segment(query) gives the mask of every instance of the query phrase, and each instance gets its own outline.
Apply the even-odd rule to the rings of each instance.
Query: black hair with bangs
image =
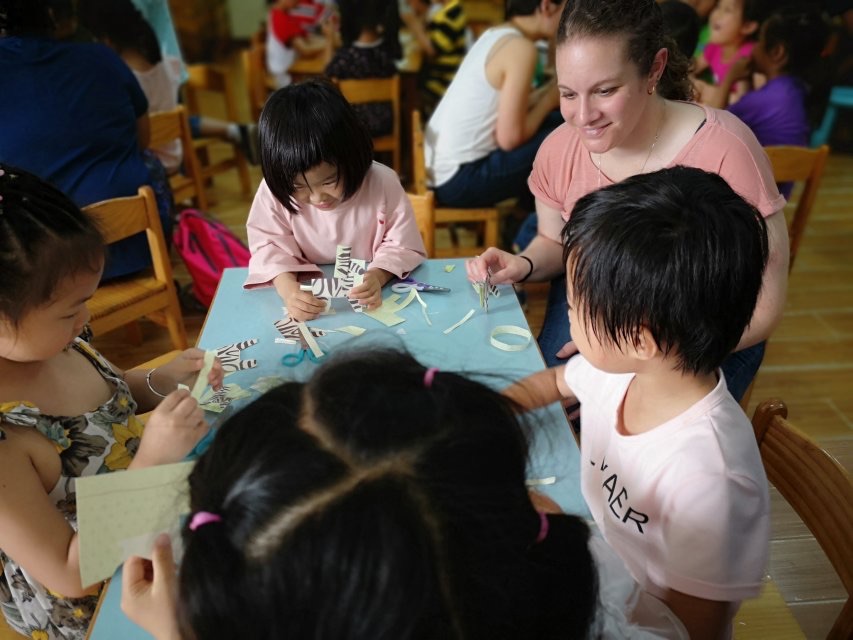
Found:
[[[339,181],[343,187],[343,200],[347,200],[355,194],[361,186],[373,160],[372,139],[366,126],[337,88],[330,82],[320,78],[281,88],[271,95],[264,107],[259,122],[262,172],[268,186],[277,199],[292,213],[298,212],[298,205],[293,202],[294,179],[323,162],[336,166]]]
[[[734,349],[750,321],[757,301],[768,257],[767,225],[759,212],[736,193],[719,175],[688,167],[679,166],[632,177],[579,198],[562,232],[568,277],[572,285],[572,302],[582,319],[598,339],[616,345],[637,344],[642,330],[647,328],[663,353],[675,355],[678,369],[691,374],[712,373]]]
[[[60,281],[84,271],[97,272],[102,268],[105,258],[105,246],[102,235],[93,220],[88,216],[69,198],[54,186],[34,175],[6,164],[0,164],[0,295],[0,320],[16,328],[28,311],[52,302]]]

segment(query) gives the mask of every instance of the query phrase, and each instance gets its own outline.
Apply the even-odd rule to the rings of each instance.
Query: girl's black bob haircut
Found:
[[[270,96],[262,112],[259,123],[262,172],[268,186],[277,199],[292,213],[298,212],[298,206],[292,199],[294,192],[294,180],[303,173],[324,162],[337,167],[339,181],[343,186],[343,200],[347,200],[355,194],[361,186],[373,160],[372,139],[366,126],[340,92],[331,82],[323,79],[314,79],[288,86],[278,90]]]

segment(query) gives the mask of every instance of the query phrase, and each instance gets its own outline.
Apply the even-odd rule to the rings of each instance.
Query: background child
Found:
[[[596,605],[595,573],[587,545],[588,529],[577,516],[537,514],[525,488],[527,446],[523,430],[508,400],[486,386],[456,374],[426,368],[404,353],[378,349],[336,356],[320,368],[307,384],[288,383],[271,391],[223,424],[210,448],[200,458],[189,480],[192,515],[183,533],[185,550],[178,578],[167,547],[155,550],[152,581],[149,562],[136,558],[125,563],[122,605],[129,617],[158,637],[207,639],[230,637],[369,639],[453,638],[535,640],[599,637],[587,634]]]
[[[179,90],[181,83],[181,59],[164,53],[153,29],[130,0],[79,0],[77,7],[79,18],[84,27],[97,39],[115,50],[136,77],[149,103],[149,113],[170,110],[177,106]],[[216,137],[238,146],[253,164],[258,164],[257,125],[247,125],[190,114],[189,119],[193,137]],[[169,174],[177,172],[181,164],[182,152],[180,140],[176,140],[155,151]]]
[[[776,145],[809,146],[810,128],[807,105],[814,78],[820,76],[815,71],[828,36],[828,28],[817,9],[790,7],[773,13],[762,26],[759,39],[749,59],[742,59],[733,64],[722,84],[723,88],[743,79],[750,81],[752,70],[761,74],[768,80],[762,87],[750,91],[728,109],[748,125],[763,146]]]
[[[660,6],[665,32],[675,41],[682,54],[688,59],[692,58],[697,47],[702,24],[702,20],[692,5],[681,0],[664,0]]]
[[[392,169],[372,161],[372,142],[368,129],[336,87],[327,81],[314,80],[280,89],[269,98],[260,117],[261,164],[264,177],[253,202],[246,225],[251,256],[245,288],[274,285],[293,318],[300,320],[312,319],[325,309],[324,303],[299,288],[298,276],[321,277],[319,264],[334,264],[337,244],[352,247],[352,257],[371,261],[362,284],[352,288],[350,296],[369,309],[381,306],[381,287],[393,277],[403,277],[425,260],[425,250],[410,203]]]
[[[75,477],[179,461],[208,430],[202,412],[188,391],[175,390],[177,382],[190,382],[201,367],[203,352],[192,348],[157,370],[120,372],[78,337],[89,317],[85,304],[98,286],[104,261],[104,242],[94,223],[61,192],[34,176],[6,165],[0,165],[0,360],[0,566],[0,607],[11,626],[28,637],[82,639],[96,604],[98,585],[80,584],[74,484]],[[134,414],[138,406],[141,412],[154,409],[144,430]],[[210,374],[209,383],[220,386],[223,373],[218,364]]]
[[[424,55],[420,78],[424,115],[428,118],[432,113],[439,100],[443,97],[466,53],[472,39],[467,26],[467,17],[460,0],[443,0],[433,3],[423,0],[409,0],[411,19],[407,21]]]
[[[324,4],[309,0],[268,0],[269,9],[267,23],[266,62],[269,73],[275,77],[278,87],[288,86],[292,80],[288,72],[297,56],[307,57],[319,55],[324,51],[325,45],[323,39],[313,36],[311,32],[325,14],[326,8]]]
[[[564,398],[581,401],[581,483],[584,497],[601,532],[643,588],[666,603],[682,621],[693,638],[729,638],[731,620],[742,599],[759,595],[768,550],[769,516],[767,482],[750,423],[726,388],[720,365],[738,342],[754,311],[768,254],[767,228],[759,212],[737,195],[721,177],[692,168],[677,167],[634,177],[579,198],[563,231],[571,334],[581,354],[567,364],[541,372],[507,389],[507,395],[529,409]]]
[[[702,52],[696,59],[692,71],[698,78],[706,69],[710,69],[712,84],[699,80],[694,81],[699,101],[710,104],[716,104],[722,100],[724,104],[736,102],[746,91],[746,86],[736,86],[727,94],[723,94],[719,85],[726,76],[729,68],[738,58],[749,58],[762,21],[766,16],[768,8],[766,0],[719,0],[709,18],[710,31],[709,40]]]
[[[338,4],[340,19],[340,32],[343,45],[334,52],[325,70],[327,76],[338,79],[390,78],[398,73],[395,60],[402,55],[398,37],[399,18],[396,1],[388,0],[341,0]],[[356,113],[364,120],[372,137],[387,135],[393,131],[393,112],[391,103],[387,102],[353,105]],[[334,42],[331,38],[327,43],[330,48]]]

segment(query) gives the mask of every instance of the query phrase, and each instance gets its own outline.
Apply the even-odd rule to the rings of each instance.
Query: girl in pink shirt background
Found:
[[[319,264],[334,264],[337,245],[350,246],[353,258],[370,261],[362,283],[352,289],[349,296],[370,310],[381,306],[381,287],[394,277],[404,277],[427,257],[410,203],[394,170],[373,161],[372,141],[366,126],[334,85],[321,79],[281,88],[268,99],[259,122],[262,173],[263,177],[250,211],[247,226],[251,256],[246,288],[274,285],[294,320],[311,320],[324,310],[326,304],[300,288],[299,278],[321,277]]]
[[[749,58],[758,35],[760,26],[767,12],[767,0],[719,0],[710,15],[709,21],[710,29],[709,41],[702,52],[695,58],[693,73],[698,78],[705,70],[710,70],[713,84],[697,79],[695,83],[698,101],[710,104],[721,102],[716,95],[722,90],[721,83],[726,76],[731,65],[741,58]],[[724,104],[736,102],[746,91],[748,87],[744,84],[733,86],[727,100],[723,100]]]

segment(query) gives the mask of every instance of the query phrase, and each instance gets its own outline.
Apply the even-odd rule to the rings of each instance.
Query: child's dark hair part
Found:
[[[525,490],[526,439],[509,400],[489,388],[454,373],[429,372],[408,354],[382,349],[337,356],[322,366],[307,384],[287,383],[267,393],[229,420],[190,474],[191,510],[216,513],[222,520],[184,533],[185,551],[180,574],[179,617],[184,636],[199,639],[263,636],[347,640],[383,638],[448,640],[500,638],[528,639],[585,638],[593,617],[597,595],[595,568],[587,546],[588,528],[578,517],[548,515],[549,531],[545,541],[535,544],[542,523]]]
[[[765,221],[758,211],[732,190],[721,176],[693,168],[679,166],[633,177],[580,198],[563,230],[564,254],[575,307],[597,338],[615,345],[637,344],[643,328],[648,330],[663,353],[675,355],[678,369],[691,374],[713,373],[736,346],[751,319],[761,287],[768,256],[768,241]]]
[[[343,186],[343,201],[358,192],[371,165],[373,157],[372,139],[366,126],[337,88],[330,81],[314,79],[279,89],[270,96],[261,113],[259,124],[262,172],[268,186],[277,199],[294,214],[298,209],[291,199],[295,191],[294,179],[321,163],[325,162],[336,167],[339,181]]]
[[[96,272],[102,268],[105,257],[105,247],[102,235],[93,220],[79,209],[73,201],[52,185],[29,173],[6,164],[0,164],[0,282],[0,321],[7,322],[16,327],[27,312],[51,301],[60,282],[64,279],[85,270]]]

